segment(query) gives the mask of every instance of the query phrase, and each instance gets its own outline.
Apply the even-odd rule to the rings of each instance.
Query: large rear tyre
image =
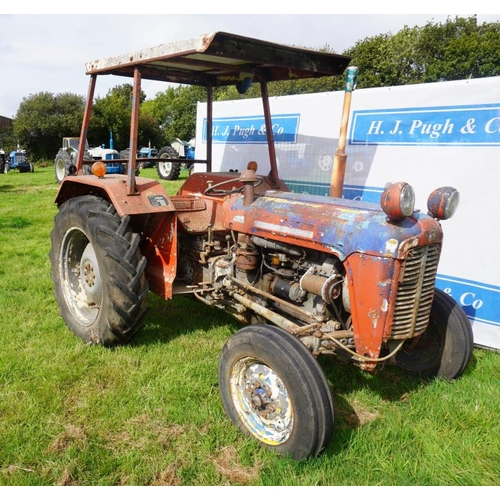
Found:
[[[56,181],[59,185],[64,178],[70,174],[72,165],[72,160],[70,154],[63,150],[58,152],[55,158],[55,165],[54,163],[55,171],[55,175]]]
[[[139,248],[140,236],[129,229],[129,216],[119,217],[112,205],[103,199],[94,196],[86,195],[73,198],[61,205],[59,212],[55,217],[51,238],[50,258],[52,267],[51,272],[55,295],[62,317],[70,329],[79,337],[88,343],[110,346],[128,342],[139,330],[146,310],[145,301],[149,286],[145,276],[146,259],[141,255]]]
[[[158,154],[159,160],[157,164],[157,171],[160,178],[164,180],[175,180],[179,178],[180,172],[180,163],[176,162],[169,162],[168,159],[174,158],[178,158],[178,154],[174,148],[170,146],[166,146],[161,148]]]
[[[332,436],[334,415],[333,404],[327,381],[321,368],[308,349],[296,338],[277,327],[268,325],[252,325],[241,329],[226,342],[221,354],[219,364],[219,387],[224,407],[231,420],[244,432],[256,439],[264,446],[278,453],[299,460],[319,455],[328,444]]]
[[[471,358],[473,349],[473,334],[470,322],[460,305],[452,298],[441,290],[436,289],[427,330],[417,338],[406,342],[396,356],[396,361],[399,366],[408,371],[417,373],[423,376],[436,377],[442,377],[449,380],[455,379],[461,375],[467,366]]]

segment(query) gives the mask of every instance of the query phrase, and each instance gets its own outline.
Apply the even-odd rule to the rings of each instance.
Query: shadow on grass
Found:
[[[2,184],[4,185],[0,185],[0,193],[3,192],[11,192],[15,189],[18,189],[14,186],[9,184]]]
[[[9,229],[22,229],[32,224],[27,218],[19,216],[15,216],[11,217],[0,217],[0,230]]]
[[[380,368],[373,373],[367,373],[350,364],[341,364],[325,357],[319,359],[321,365],[330,384],[335,410],[335,428],[332,440],[325,453],[333,457],[350,445],[350,435],[355,433],[357,429],[377,419],[377,409],[369,405],[357,404],[355,408],[352,403],[353,398],[349,396],[366,388],[369,392],[377,395],[384,401],[390,403],[404,403],[410,398],[411,394],[420,391],[437,380],[432,377],[425,377],[392,365]],[[472,372],[478,362],[473,353],[471,360],[466,369],[465,374]]]
[[[148,308],[143,327],[130,345],[144,345],[160,343],[166,343],[177,337],[191,334],[196,331],[203,330],[208,332],[213,329],[220,328],[227,328],[231,334],[243,326],[228,314],[218,309],[212,308],[193,298],[177,296],[170,300],[165,300],[160,297],[150,293],[147,299]]]
[[[412,393],[420,391],[432,382],[433,378],[424,378],[394,366],[381,367],[374,373],[367,373],[350,363],[340,363],[335,359],[325,355],[317,358],[329,383],[334,403],[335,421],[332,440],[324,454],[334,456],[349,447],[351,437],[357,430],[378,418],[378,411],[375,406],[358,401],[356,394],[364,390],[390,403],[404,403]],[[160,343],[167,343],[178,337],[203,332],[207,335],[214,335],[213,330],[226,330],[228,337],[244,326],[222,310],[212,308],[192,298],[177,296],[167,301],[153,294],[148,295],[148,310],[143,328],[136,338],[131,342],[132,346],[141,346]],[[476,362],[474,355],[466,371],[473,370]]]

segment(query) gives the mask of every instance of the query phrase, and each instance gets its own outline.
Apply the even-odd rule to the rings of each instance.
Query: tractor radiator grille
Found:
[[[410,338],[423,332],[427,327],[434,295],[435,282],[440,252],[440,245],[429,245],[431,246],[416,247],[410,251],[403,267],[403,276],[399,284],[396,299],[391,338]]]

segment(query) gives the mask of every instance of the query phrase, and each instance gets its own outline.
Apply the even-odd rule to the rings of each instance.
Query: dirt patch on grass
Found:
[[[174,464],[170,464],[168,468],[162,471],[158,476],[151,484],[153,486],[176,486],[181,485],[181,479],[177,475],[178,465]]]
[[[236,450],[234,447],[227,447],[222,449],[219,455],[213,459],[217,472],[226,479],[230,485],[248,485],[252,484],[257,480],[260,469],[258,466],[246,467],[240,464],[238,458]]]
[[[61,452],[65,450],[73,444],[77,443],[82,444],[86,439],[85,431],[81,428],[71,424],[67,424],[64,431],[56,437],[56,439],[47,447],[46,452],[49,453],[54,453]]]

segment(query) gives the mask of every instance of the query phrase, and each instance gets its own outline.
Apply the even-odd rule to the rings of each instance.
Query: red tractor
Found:
[[[415,210],[413,187],[403,182],[389,185],[383,193],[380,205],[341,198],[345,166],[344,147],[354,71],[349,67],[339,141],[329,197],[292,193],[278,176],[267,84],[273,81],[342,75],[348,66],[350,58],[218,32],[195,39],[92,62],[86,66],[91,80],[79,143],[85,144],[97,75],[116,75],[134,78],[128,175],[108,174],[102,161],[92,165],[93,175],[83,175],[83,149],[78,151],[76,175],[63,178],[55,202],[60,210],[54,219],[50,255],[55,294],[62,316],[69,328],[85,342],[110,346],[129,341],[140,330],[149,290],[168,300],[181,293],[229,313],[246,325],[227,340],[219,359],[219,384],[222,401],[229,417],[238,427],[274,451],[300,459],[318,455],[329,443],[333,430],[334,409],[329,385],[316,357],[327,354],[371,372],[383,365],[398,365],[409,372],[452,379],[462,374],[472,356],[473,338],[469,319],[453,299],[434,287],[443,237],[440,221],[451,217],[458,203],[458,191],[449,187],[437,189],[428,198],[427,212]],[[160,181],[136,177],[139,104],[142,78],[202,86],[207,88],[207,154],[205,171],[192,174],[174,197],[167,195]],[[269,171],[260,176],[253,158],[243,158],[234,169],[242,173],[212,171],[212,88],[234,84],[242,92],[252,84],[260,84],[269,154]]]

